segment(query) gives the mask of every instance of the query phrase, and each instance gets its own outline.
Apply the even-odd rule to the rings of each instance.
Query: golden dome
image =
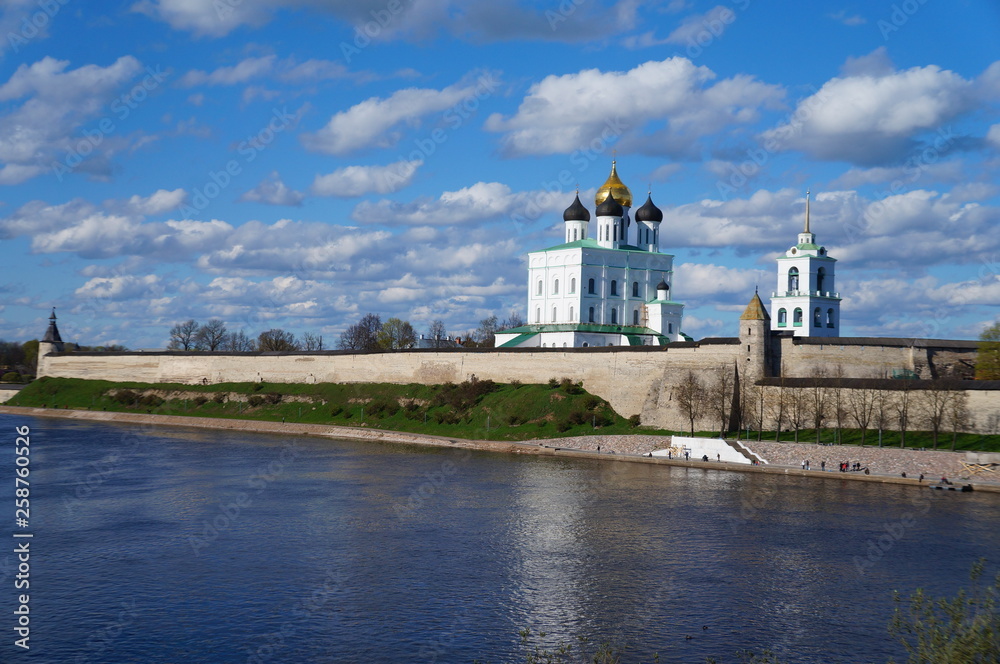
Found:
[[[607,199],[609,192],[613,192],[615,200],[621,205],[625,207],[631,207],[633,202],[632,193],[619,177],[616,170],[616,162],[613,160],[611,172],[607,180],[598,190],[595,196],[595,204],[599,205]]]

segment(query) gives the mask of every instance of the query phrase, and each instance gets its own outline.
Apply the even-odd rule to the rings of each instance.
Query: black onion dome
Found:
[[[664,290],[669,290],[669,288],[665,281],[666,280],[661,279],[661,281],[657,284],[656,289],[657,291]]]
[[[618,203],[614,197],[613,193],[609,193],[608,197],[603,202],[597,206],[596,213],[598,217],[606,216],[615,217],[622,217],[624,213],[622,205]]]
[[[651,195],[648,195],[647,200],[636,212],[636,220],[644,222],[662,222],[663,218],[663,213],[651,200]]]
[[[582,205],[578,193],[573,203],[565,210],[563,215],[564,221],[585,221],[589,222],[591,218],[590,214],[586,207]]]

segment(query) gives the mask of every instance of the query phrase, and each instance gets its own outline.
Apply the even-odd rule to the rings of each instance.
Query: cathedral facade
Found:
[[[591,230],[592,216],[577,196],[564,213],[564,243],[528,254],[527,324],[497,333],[497,347],[578,347],[624,345],[658,345],[689,339],[681,331],[683,304],[673,298],[673,255],[660,252],[660,228],[664,213],[648,198],[631,216],[632,193],[619,177],[613,161],[610,175],[595,197],[595,228]]]

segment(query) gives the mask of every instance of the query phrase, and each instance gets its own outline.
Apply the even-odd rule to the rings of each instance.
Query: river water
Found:
[[[549,646],[583,637],[631,646],[625,661],[704,662],[707,656],[731,663],[738,649],[770,649],[789,662],[883,662],[902,653],[886,631],[894,591],[952,594],[967,581],[974,560],[987,556],[995,571],[1000,547],[1000,502],[997,495],[945,493],[900,486],[778,476],[423,448],[386,444],[174,428],[151,428],[0,415],[8,441],[0,493],[13,526],[14,425],[31,427],[31,652],[13,647],[16,560],[9,545],[0,557],[0,613],[6,616],[1,661],[62,662],[524,662],[519,629],[545,630]]]

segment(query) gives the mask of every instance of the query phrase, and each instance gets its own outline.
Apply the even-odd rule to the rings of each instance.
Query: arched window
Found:
[[[536,310],[535,322],[538,324],[540,323],[541,315],[541,311],[540,307],[537,307]]]
[[[825,268],[819,267],[817,273],[817,290],[821,295],[824,289],[825,276]]]
[[[574,317],[574,307],[571,306],[569,309],[569,321],[573,323]]]
[[[612,307],[611,312],[611,324],[616,326],[617,322],[617,309]]]
[[[573,241],[575,241],[579,238],[577,236],[578,230],[578,229],[573,229]]]
[[[797,291],[799,288],[799,272],[796,267],[792,267],[788,273],[788,291]]]
[[[635,281],[632,285],[632,297],[639,297],[639,285],[637,281]]]
[[[673,329],[672,323],[668,323],[668,334],[672,334],[673,330],[672,327]]]
[[[834,309],[830,308],[827,312],[827,328],[831,328],[835,327],[834,318]]]
[[[539,280],[537,284],[537,295],[540,296],[543,294],[543,281]]]
[[[822,325],[822,314],[821,309],[818,307],[814,309],[813,324],[814,326],[818,327]]]
[[[637,310],[633,311],[633,325],[638,327],[639,323],[639,312],[640,311]]]
[[[588,293],[591,294],[595,294],[595,280],[591,277],[588,282]]]
[[[595,310],[594,306],[589,308],[589,313],[588,322],[593,323],[595,322]]]
[[[556,296],[559,292],[559,280],[558,278],[554,280],[553,293]]]
[[[801,326],[803,321],[803,313],[801,308],[795,308],[793,315],[793,324],[796,326]]]
[[[571,278],[569,294],[575,294],[576,290],[576,281],[575,277]]]
[[[787,314],[786,309],[782,308],[778,310],[777,319],[777,324],[780,326],[785,326],[787,323]]]
[[[617,295],[617,283],[616,279],[611,281],[610,290],[610,294],[614,296],[615,295]]]
[[[563,342],[563,347],[567,347],[567,343],[565,342]]]
[[[552,311],[551,322],[556,322],[557,318],[557,308],[553,306]]]

